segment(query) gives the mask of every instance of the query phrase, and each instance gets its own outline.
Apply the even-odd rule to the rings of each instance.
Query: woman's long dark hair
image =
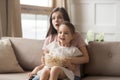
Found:
[[[64,10],[66,9],[62,7],[58,7],[54,9],[53,10],[50,15],[50,19],[49,20],[50,26],[47,33],[46,37],[47,37],[51,34],[56,34],[57,32],[52,23],[52,14],[55,12],[59,12],[57,11],[61,12],[64,19],[64,21],[69,21],[70,23],[70,19],[66,10]]]

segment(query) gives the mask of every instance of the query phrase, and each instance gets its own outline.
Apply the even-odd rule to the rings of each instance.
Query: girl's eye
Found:
[[[62,32],[57,32],[60,34],[62,34]]]
[[[61,33],[63,32],[58,32],[59,34],[63,34]],[[64,34],[70,34],[66,32],[67,33],[63,33]]]

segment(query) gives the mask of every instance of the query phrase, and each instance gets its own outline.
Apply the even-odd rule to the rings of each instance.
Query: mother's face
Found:
[[[52,15],[52,23],[55,29],[58,30],[59,25],[64,21],[64,20],[63,16],[61,12],[57,11],[58,12],[54,12]]]

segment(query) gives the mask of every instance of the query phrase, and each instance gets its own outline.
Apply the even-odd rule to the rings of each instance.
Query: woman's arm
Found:
[[[41,62],[43,64],[45,64],[45,59],[44,58],[45,54],[49,54],[49,50],[45,49],[47,50],[42,50]]]
[[[88,63],[89,62],[89,58],[88,53],[86,46],[82,46],[84,47],[80,47],[79,49],[83,54],[83,55],[79,57],[75,57],[71,58],[70,62],[71,60],[71,63],[76,64],[81,64]]]
[[[74,73],[75,69],[75,64],[72,64],[69,59],[65,59],[63,63],[64,67],[65,67],[73,71]]]

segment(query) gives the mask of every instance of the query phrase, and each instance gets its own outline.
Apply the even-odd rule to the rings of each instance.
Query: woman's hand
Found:
[[[75,70],[75,65],[71,63],[71,59],[65,59],[63,64],[64,66],[65,67],[73,71]]]

